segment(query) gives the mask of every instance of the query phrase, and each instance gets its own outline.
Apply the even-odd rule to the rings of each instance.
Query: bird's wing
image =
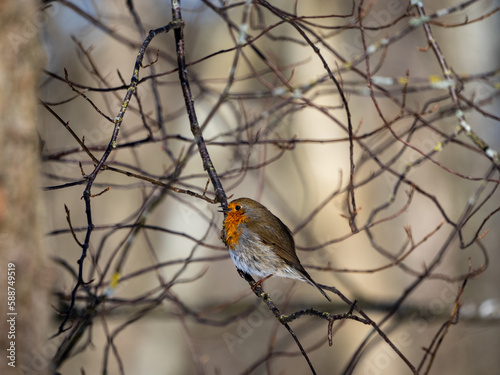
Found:
[[[300,271],[304,270],[296,254],[293,236],[289,228],[277,217],[271,214],[271,216],[263,217],[258,222],[254,221],[247,224],[249,228],[254,233],[258,233],[261,240],[265,243],[276,248],[279,252],[279,254],[286,263],[295,267]]]
[[[317,283],[314,281],[301,264],[296,254],[295,246],[293,236],[290,230],[280,219],[273,215],[272,217],[264,218],[258,222],[248,223],[249,228],[255,233],[259,233],[260,238],[264,243],[274,247],[276,250],[280,250],[279,254],[283,260],[301,273],[306,281],[318,289],[330,302],[331,300]],[[280,228],[282,230],[276,230],[276,228]]]

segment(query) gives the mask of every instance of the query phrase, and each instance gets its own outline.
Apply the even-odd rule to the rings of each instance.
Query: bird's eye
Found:
[[[235,208],[236,211],[240,210],[242,208],[241,205],[236,205]]]

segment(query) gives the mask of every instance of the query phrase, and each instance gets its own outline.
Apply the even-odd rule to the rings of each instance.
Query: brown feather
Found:
[[[293,236],[291,230],[277,217],[273,214],[264,206],[257,202],[253,203],[259,207],[259,220],[251,220],[246,223],[248,229],[254,233],[258,233],[260,238],[264,244],[274,247],[275,253],[289,265],[293,267],[300,272],[306,281],[315,287],[330,301],[331,300],[317,283],[310,276],[301,264],[296,252]],[[250,216],[253,212],[247,212]]]

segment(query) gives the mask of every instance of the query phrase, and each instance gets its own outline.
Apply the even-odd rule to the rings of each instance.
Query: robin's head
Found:
[[[266,207],[259,203],[249,198],[238,198],[229,203],[228,206],[227,212],[237,216],[243,216],[251,220],[260,218],[262,215],[266,215],[269,212]]]

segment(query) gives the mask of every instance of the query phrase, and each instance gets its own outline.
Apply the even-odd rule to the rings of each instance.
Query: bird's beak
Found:
[[[221,209],[217,211],[223,213],[227,213],[231,210],[226,206],[222,206],[221,204],[220,208]]]

